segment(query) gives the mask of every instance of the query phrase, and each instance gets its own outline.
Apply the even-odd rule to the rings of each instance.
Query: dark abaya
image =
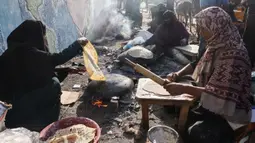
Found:
[[[146,46],[149,45],[156,45],[156,49],[157,51],[161,51],[167,53],[169,50],[170,49],[176,46],[181,46],[181,40],[186,39],[188,42],[189,34],[188,32],[182,23],[178,21],[174,13],[173,12],[168,10],[168,11],[165,12],[163,16],[164,18],[164,23],[159,26],[158,27],[156,31],[151,38],[146,41],[144,45]]]
[[[1,61],[2,67],[4,67],[2,76],[4,87],[1,92],[0,99],[12,104],[13,108],[8,113],[6,117],[6,126],[10,128],[22,126],[32,130],[40,129],[52,122],[58,120],[61,90],[60,84],[54,72],[55,67],[66,62],[81,52],[82,48],[78,42],[75,42],[60,53],[49,53],[45,36],[46,30],[45,26],[40,21],[26,20],[11,33],[7,39],[8,49],[3,53]]]

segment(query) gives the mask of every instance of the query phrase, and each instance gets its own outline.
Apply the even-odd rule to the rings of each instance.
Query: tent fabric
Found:
[[[227,0],[200,0],[200,6],[202,9],[202,7],[217,6],[222,5],[226,5],[230,2]]]

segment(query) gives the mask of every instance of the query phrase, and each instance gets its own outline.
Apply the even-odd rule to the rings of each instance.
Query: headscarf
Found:
[[[227,116],[233,116],[237,109],[244,109],[248,112],[251,106],[248,100],[248,98],[250,91],[251,66],[248,54],[237,28],[233,24],[229,15],[222,9],[218,7],[210,7],[198,13],[195,17],[197,21],[198,26],[212,33],[212,37],[207,40],[207,45],[205,53],[199,62],[193,74],[193,78],[197,81],[199,85],[205,87],[205,92],[202,94],[201,101],[202,106],[213,112]]]
[[[39,21],[30,20],[26,20],[21,24],[8,36],[7,41],[8,47],[6,51],[2,55],[3,67],[4,71],[4,80],[8,88],[14,88],[17,92],[31,88],[32,90],[33,86],[39,85],[32,83],[30,79],[36,80],[35,76],[42,75],[38,73],[46,73],[43,75],[52,75],[51,69],[55,69],[49,64],[44,64],[39,66],[44,67],[44,69],[37,72],[37,75],[28,75],[27,72],[31,72],[36,70],[37,63],[46,63],[50,60],[46,60],[43,56],[34,57],[36,52],[44,53],[48,53],[48,48],[45,42],[44,38],[46,31],[45,26]],[[44,79],[40,79],[38,82],[42,83],[47,80],[48,83],[48,77],[45,76]],[[25,61],[30,58],[31,62],[29,64]],[[27,82],[31,82],[32,85],[28,85],[31,87],[27,87]]]
[[[33,47],[43,51],[48,52],[49,51],[47,46],[45,43],[44,37],[46,33],[46,28],[41,21],[27,20],[21,24],[13,31],[11,33],[8,37],[7,39],[8,49],[12,50],[11,51],[17,48],[26,47]]]
[[[165,53],[170,48],[172,48],[176,46],[180,46],[180,41],[185,38],[188,39],[189,37],[189,33],[181,22],[177,20],[175,13],[172,11],[169,10],[165,11],[163,15],[163,20],[165,20],[165,22],[158,26],[154,34],[154,35],[156,38],[156,45],[164,49],[162,49]]]
[[[177,19],[175,13],[172,11],[168,10],[163,13],[163,17],[164,21],[167,21],[171,23],[175,22]]]

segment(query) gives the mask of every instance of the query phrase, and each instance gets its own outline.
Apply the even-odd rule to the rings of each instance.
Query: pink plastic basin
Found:
[[[88,118],[82,117],[69,117],[71,118],[66,118],[52,123],[43,129],[40,133],[40,140],[45,141],[50,137],[54,135],[57,130],[62,129],[75,125],[79,124],[83,124],[87,126],[88,127],[95,128],[96,130],[96,134],[94,139],[94,143],[98,143],[99,139],[101,135],[101,130],[98,124],[94,121]]]

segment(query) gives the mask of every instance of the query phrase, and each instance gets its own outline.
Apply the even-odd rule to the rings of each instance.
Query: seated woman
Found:
[[[26,20],[10,34],[7,40],[8,48],[1,57],[2,72],[1,83],[5,87],[1,87],[0,96],[0,100],[13,104],[13,108],[8,113],[6,117],[6,126],[10,128],[23,126],[32,130],[39,130],[43,127],[52,122],[58,120],[60,105],[60,101],[61,89],[60,84],[54,72],[55,67],[58,65],[63,64],[83,51],[81,45],[86,45],[87,39],[83,37],[76,41],[60,53],[50,53],[47,45],[46,36],[46,28],[40,21]]]
[[[187,45],[188,44],[189,34],[185,27],[184,26],[180,21],[178,21],[174,13],[174,12],[167,10],[163,15],[164,23],[159,26],[158,27],[156,31],[151,38],[147,40],[144,44],[144,46],[152,45],[156,45],[156,47],[153,51],[157,57],[163,53],[170,56],[173,56],[178,53],[179,54],[178,50],[174,49],[175,46]],[[182,62],[182,64],[186,64],[190,61],[185,58],[184,62]]]
[[[151,12],[152,21],[148,24],[150,27],[148,30],[149,32],[154,33],[159,25],[160,25],[164,22],[163,19],[163,15],[166,10],[167,10],[167,6],[166,8],[165,4],[161,3],[157,5],[152,7],[150,10]]]
[[[248,99],[250,93],[251,79],[251,66],[249,56],[237,28],[233,24],[229,15],[222,9],[218,7],[210,7],[200,12],[196,15],[197,22],[201,36],[206,40],[207,44],[206,51],[196,66],[193,77],[199,86],[195,86],[187,85],[173,82],[165,85],[165,89],[173,95],[177,95],[184,94],[191,98],[200,98],[200,108],[199,112],[190,112],[187,125],[188,126],[187,137],[188,142],[201,143],[232,143],[234,138],[233,131],[234,127],[233,124],[236,126],[241,126],[249,123],[251,119],[251,104]],[[187,67],[186,71],[187,73],[191,71]],[[186,73],[182,71],[181,74]]]
[[[125,9],[126,11],[126,16],[127,16],[132,20],[134,21],[134,26],[137,27],[141,27],[142,25],[142,21],[143,17],[140,11],[140,0],[130,0],[126,1]]]

